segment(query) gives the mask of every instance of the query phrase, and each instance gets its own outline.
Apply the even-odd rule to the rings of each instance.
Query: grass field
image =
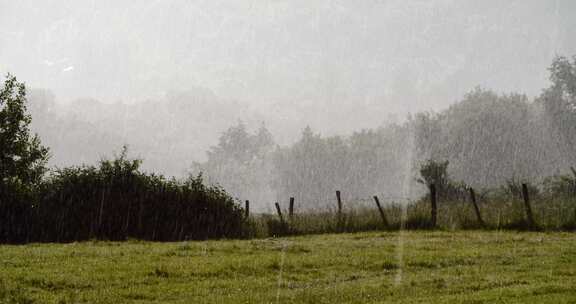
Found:
[[[92,242],[65,244],[34,244],[22,246],[0,246],[0,303],[332,303],[576,303],[576,234],[568,233],[449,231],[432,232],[406,231],[322,235],[272,239],[216,241],[176,243],[124,242]]]

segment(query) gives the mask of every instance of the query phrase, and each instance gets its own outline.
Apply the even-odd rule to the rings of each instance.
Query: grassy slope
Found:
[[[278,296],[280,303],[492,303],[575,303],[576,297],[576,234],[567,233],[473,232],[408,232],[366,233],[311,236],[261,240],[192,242],[188,243],[104,242],[16,246],[0,246],[0,278],[4,286],[0,288],[0,302],[14,302],[65,303],[275,303]]]

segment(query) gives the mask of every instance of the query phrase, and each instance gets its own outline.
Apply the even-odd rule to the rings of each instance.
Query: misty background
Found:
[[[404,197],[406,181],[413,182],[414,168],[405,164],[429,158],[450,159],[454,178],[482,186],[492,186],[509,178],[535,178],[568,169],[572,161],[569,148],[559,149],[553,131],[543,101],[543,89],[551,87],[547,70],[556,55],[576,55],[576,2],[568,0],[546,1],[276,1],[242,2],[224,1],[0,1],[0,73],[11,73],[27,83],[34,130],[51,150],[50,165],[59,167],[95,162],[128,144],[131,155],[144,159],[144,169],[178,177],[203,171],[211,182],[218,183],[240,198],[256,200],[256,206],[291,195],[302,201],[331,195],[335,187],[346,187],[350,197],[383,193],[390,197]]]

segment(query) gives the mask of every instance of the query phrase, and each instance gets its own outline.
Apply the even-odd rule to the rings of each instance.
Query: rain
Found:
[[[314,284],[311,276],[331,286],[374,277],[382,278],[395,296],[418,293],[415,268],[430,268],[430,273],[451,263],[437,256],[415,261],[415,251],[443,247],[435,239],[454,238],[458,244],[472,238],[479,249],[487,242],[515,243],[519,237],[529,245],[535,240],[558,241],[544,232],[555,231],[566,243],[553,243],[572,259],[576,253],[562,246],[574,242],[576,181],[576,3],[569,0],[528,1],[376,0],[357,2],[336,0],[292,1],[231,1],[217,0],[120,1],[0,0],[0,157],[0,243],[15,244],[41,243],[126,242],[132,251],[149,242],[171,242],[148,253],[182,257],[190,255],[209,260],[213,252],[257,252],[268,265],[232,266],[231,276],[241,276],[243,267],[255,267],[265,275],[270,294],[246,293],[244,302],[352,302],[344,289],[329,295],[319,291],[298,291]],[[341,261],[332,245],[342,233],[353,261],[341,264],[359,269],[386,248],[386,261],[378,263],[378,274],[369,269],[351,275],[333,265],[318,266],[318,274],[291,274],[300,267],[316,269],[314,257],[298,267],[296,259],[317,253],[316,245],[332,257],[326,261]],[[148,276],[167,279],[184,275],[166,265],[150,270]],[[0,277],[0,303],[10,295],[16,273]],[[362,285],[361,303],[384,298],[380,291],[370,290],[371,282]],[[449,276],[433,282],[434,286],[457,286]],[[45,293],[49,302],[69,295]],[[462,257],[462,267],[476,265]],[[299,236],[317,238],[310,243]],[[366,247],[365,256],[356,250]]]

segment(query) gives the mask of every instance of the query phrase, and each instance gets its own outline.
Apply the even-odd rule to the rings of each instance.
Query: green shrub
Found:
[[[125,149],[120,156],[112,160],[102,160],[98,166],[86,166],[65,168],[55,172],[42,183],[36,194],[36,199],[29,203],[20,203],[18,220],[12,223],[14,231],[22,232],[3,239],[10,242],[66,242],[95,239],[114,240],[139,239],[161,241],[176,241],[189,239],[228,238],[242,237],[247,234],[247,227],[241,208],[222,188],[205,186],[201,175],[183,180],[167,179],[160,175],[148,174],[139,171],[140,161],[127,158]]]
[[[448,174],[449,161],[440,161],[428,160],[421,165],[419,170],[421,178],[416,179],[418,182],[428,187],[433,184],[435,185],[438,199],[444,201],[453,201],[460,200],[466,197],[467,191],[466,185],[451,180]],[[429,199],[429,194],[424,197],[424,199]]]

